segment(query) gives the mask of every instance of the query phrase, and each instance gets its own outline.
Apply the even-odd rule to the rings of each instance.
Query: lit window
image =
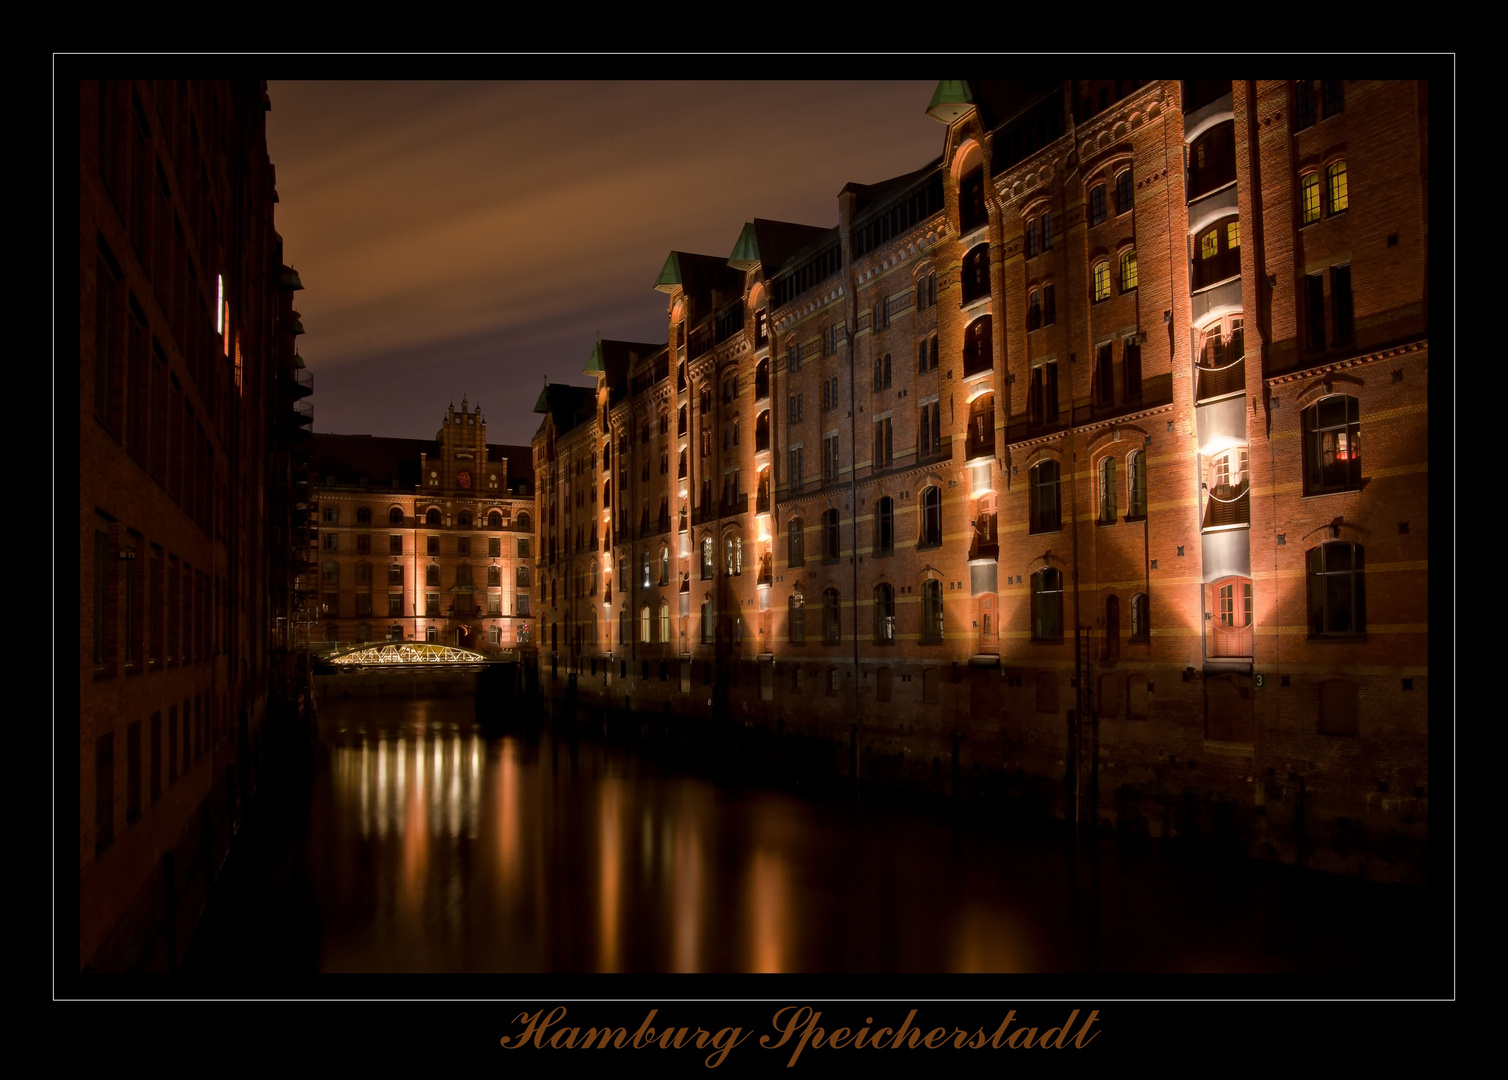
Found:
[[[1216,257],[1219,251],[1218,236],[1218,230],[1213,229],[1200,236],[1200,259],[1208,259]]]
[[[1321,399],[1303,413],[1304,443],[1305,495],[1311,495],[1357,488],[1361,484],[1359,448],[1359,411],[1357,398],[1343,395],[1334,395]]]
[[[1305,225],[1317,222],[1320,218],[1320,188],[1318,175],[1312,172],[1304,174],[1301,178],[1301,200],[1302,222]]]
[[[1100,261],[1093,266],[1093,297],[1095,302],[1104,301],[1110,297],[1110,281],[1109,264],[1105,261]]]
[[[1137,287],[1137,264],[1135,249],[1122,253],[1120,263],[1120,274],[1121,278],[1120,287],[1122,292],[1133,290]]]
[[[1327,173],[1328,213],[1337,214],[1345,211],[1348,207],[1348,194],[1345,161],[1338,161],[1328,166]]]
[[[1240,240],[1239,221],[1231,221],[1227,226],[1226,232],[1227,236],[1227,249],[1233,250],[1239,248],[1240,244]]]
[[[649,643],[651,639],[652,624],[651,623],[651,613],[648,605],[641,606],[640,619],[640,639],[641,643]]]

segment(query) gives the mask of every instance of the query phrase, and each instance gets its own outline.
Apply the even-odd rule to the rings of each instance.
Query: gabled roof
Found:
[[[420,464],[422,454],[437,455],[440,445],[434,440],[412,439],[326,433],[314,433],[312,437],[311,471],[317,485],[329,484],[359,486],[364,482],[374,492],[410,493],[421,483]],[[533,486],[532,453],[530,447],[507,444],[487,444],[489,460],[508,460],[508,487],[513,488],[522,482]]]
[[[796,255],[830,237],[837,227],[825,228],[769,219],[755,218],[752,222],[746,223],[732,254],[727,261],[730,265],[760,263],[766,280],[772,277]]]
[[[730,267],[726,257],[671,251],[654,286],[658,291],[671,292],[678,285],[685,293],[703,301],[709,300],[712,290],[718,290],[729,295],[741,293],[745,279],[743,273]]]

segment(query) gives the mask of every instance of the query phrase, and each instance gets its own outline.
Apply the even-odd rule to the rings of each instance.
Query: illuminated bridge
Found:
[[[396,667],[453,668],[498,664],[516,660],[516,655],[510,652],[499,658],[492,658],[473,651],[437,643],[417,642],[376,642],[327,656],[325,662],[339,667],[352,668],[380,667],[386,669]]]

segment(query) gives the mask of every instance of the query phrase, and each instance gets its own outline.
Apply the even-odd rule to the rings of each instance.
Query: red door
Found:
[[[1208,587],[1206,655],[1212,658],[1225,657],[1249,657],[1253,655],[1252,582],[1250,578],[1230,577],[1213,583]]]

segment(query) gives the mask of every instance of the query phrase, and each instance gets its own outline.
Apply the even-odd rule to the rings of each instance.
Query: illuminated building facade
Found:
[[[483,413],[463,398],[460,409],[450,404],[434,441],[323,434],[313,436],[309,571],[299,583],[317,607],[310,646],[326,653],[370,641],[415,641],[449,645],[494,655],[529,644],[534,534],[529,448],[487,444]]]
[[[164,970],[180,961],[257,776],[270,691],[287,682],[283,646],[290,591],[286,499],[299,415],[292,293],[302,285],[281,259],[282,242],[273,229],[274,178],[265,143],[266,84],[135,80],[80,83],[80,584],[80,968],[91,970]]]
[[[542,675],[575,672],[586,691],[642,712],[741,723],[782,739],[780,752],[874,778],[1026,800],[1054,813],[1154,835],[1218,833],[1263,854],[1376,876],[1416,875],[1427,824],[1427,86],[1410,82],[1067,82],[1040,85],[941,83],[928,111],[946,127],[941,157],[910,175],[843,189],[833,229],[755,219],[726,258],[672,251],[655,286],[667,294],[667,344],[600,343],[587,367],[596,388],[547,387],[535,452],[541,561],[536,593]]]

